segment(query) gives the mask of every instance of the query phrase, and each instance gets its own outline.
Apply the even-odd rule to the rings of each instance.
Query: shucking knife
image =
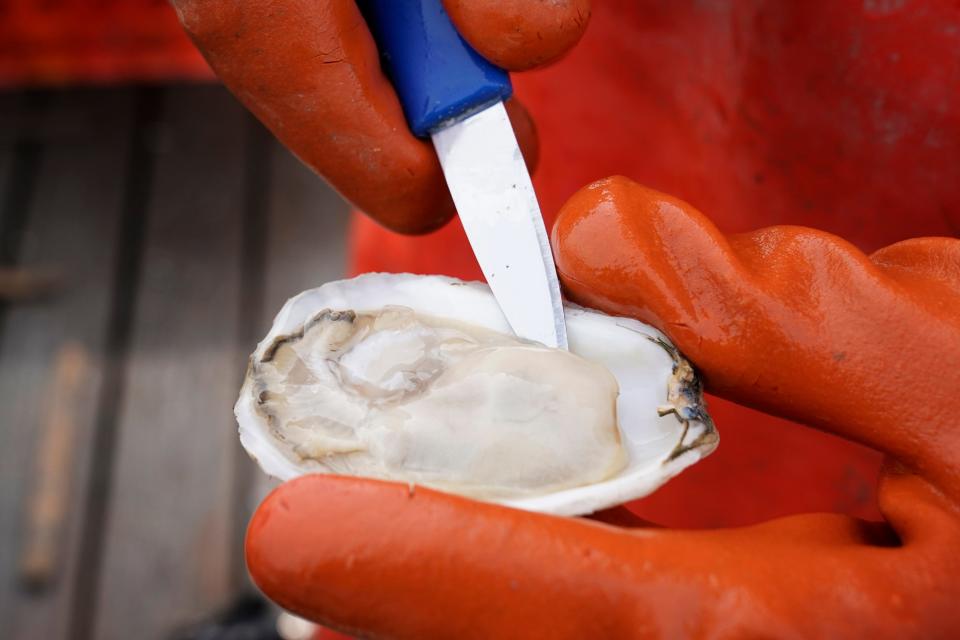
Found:
[[[558,279],[549,241],[532,183],[503,103],[513,93],[508,73],[485,60],[460,37],[439,0],[358,0],[358,4],[377,43],[383,68],[394,84],[413,134],[431,137],[461,221],[483,273],[510,326],[518,336],[554,347],[567,348],[566,331]]]

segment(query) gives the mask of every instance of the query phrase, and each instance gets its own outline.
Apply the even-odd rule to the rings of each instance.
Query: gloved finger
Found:
[[[256,513],[247,532],[247,562],[256,585],[285,609],[343,631],[380,638],[554,638],[763,637],[902,637],[923,628],[945,632],[960,625],[954,614],[960,558],[952,551],[960,541],[957,517],[940,494],[914,475],[890,477],[880,497],[900,534],[899,539],[888,527],[829,514],[792,517],[753,527],[717,531],[625,530],[585,520],[545,516],[472,501],[424,489],[377,481],[314,475],[286,483],[269,496]]]
[[[355,3],[347,0],[293,0],[282,3],[267,3],[250,0],[175,0],[174,4],[185,27],[221,80],[294,154],[329,181],[348,200],[388,228],[405,233],[424,233],[440,227],[455,213],[433,146],[411,134],[392,86],[381,71],[376,46]],[[510,115],[521,119],[518,136],[526,157],[534,157],[532,127],[529,116],[514,106]]]
[[[518,71],[544,65],[557,60],[577,43],[586,29],[590,15],[590,0],[552,0],[548,3],[541,0],[444,0],[444,6],[461,35],[483,56],[497,65],[510,70]]]
[[[724,236],[701,214],[686,203],[618,177],[601,181],[576,193],[561,210],[552,234],[559,273],[566,291],[575,301],[610,312],[636,317],[663,329],[704,375],[706,388],[717,395],[843,435],[887,452],[915,468],[936,469],[936,473],[956,474],[960,461],[946,458],[954,435],[941,427],[946,416],[960,411],[958,388],[960,365],[960,297],[926,279],[920,286],[904,286],[902,268],[886,264],[896,256],[908,264],[932,263],[931,273],[960,272],[960,240],[943,238],[891,247],[872,260],[843,240],[826,233],[798,227],[774,227],[735,236]],[[923,277],[915,268],[911,278]]]

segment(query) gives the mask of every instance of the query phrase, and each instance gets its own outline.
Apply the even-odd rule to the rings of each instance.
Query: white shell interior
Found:
[[[693,444],[711,427],[692,420],[687,430],[676,415],[659,416],[657,409],[667,403],[667,392],[674,364],[670,353],[651,338],[667,339],[656,329],[632,319],[617,317],[567,304],[566,317],[570,351],[606,366],[617,379],[621,390],[617,405],[621,433],[629,458],[626,468],[617,476],[603,482],[534,497],[499,501],[512,507],[560,515],[580,515],[611,507],[652,493],[673,476],[711,452],[717,444],[714,437],[675,456],[677,450]],[[297,331],[308,320],[323,309],[371,311],[390,305],[406,306],[419,312],[453,319],[505,333],[512,333],[488,287],[480,283],[468,283],[447,277],[400,274],[370,274],[331,283],[304,292],[289,300],[279,312],[268,335],[261,341],[252,357],[258,360],[277,337]],[[254,388],[249,378],[245,382],[235,409],[242,445],[267,474],[284,481],[303,474],[307,471],[281,451],[262,416],[257,412]]]

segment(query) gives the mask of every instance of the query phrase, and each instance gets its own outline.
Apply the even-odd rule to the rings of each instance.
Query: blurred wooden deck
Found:
[[[342,274],[347,205],[273,140],[226,91],[213,85],[14,93],[0,93],[0,268],[14,267],[55,276],[55,289],[43,299],[4,304],[0,312],[0,636],[3,640],[78,638],[160,638],[205,616],[248,587],[241,551],[245,521],[260,489],[259,473],[238,447],[232,408],[248,355],[287,296]]]

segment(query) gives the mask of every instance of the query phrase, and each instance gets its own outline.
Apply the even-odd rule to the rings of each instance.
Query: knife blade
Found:
[[[513,330],[519,336],[555,347],[568,348],[560,289],[549,240],[531,180],[503,103],[497,103],[461,121],[433,133],[432,139],[460,219],[486,280]]]
[[[561,294],[549,240],[532,183],[503,103],[513,91],[507,73],[486,61],[460,37],[439,0],[360,0],[358,4],[380,49],[382,66],[393,82],[413,134],[432,139],[457,211],[478,263],[508,323],[518,336],[554,347],[568,348]]]

